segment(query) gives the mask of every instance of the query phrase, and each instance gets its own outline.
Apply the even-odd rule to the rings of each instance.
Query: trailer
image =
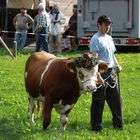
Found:
[[[97,32],[97,20],[100,15],[106,15],[110,16],[113,22],[111,26],[112,32],[112,36],[114,40],[115,45],[118,46],[131,46],[131,47],[135,46],[139,48],[140,50],[140,0],[78,0],[78,30],[77,32],[79,40],[79,45],[88,45],[93,34]]]

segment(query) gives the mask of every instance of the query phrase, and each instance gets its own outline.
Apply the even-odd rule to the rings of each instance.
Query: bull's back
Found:
[[[45,61],[46,60],[47,61],[52,58],[54,58],[56,57],[52,54],[42,51],[43,52],[36,52],[31,55],[28,59],[25,66],[25,72],[27,72],[29,68],[33,67],[31,66],[34,65],[40,61]]]
[[[29,66],[27,70],[27,75],[25,79],[25,83],[27,92],[33,97],[36,97],[40,95],[49,97],[53,99],[54,99],[55,102],[57,102],[61,99],[69,101],[75,102],[79,96],[79,86],[78,81],[76,76],[76,72],[72,71],[67,66],[67,64],[66,64],[68,60],[61,59],[57,58],[53,59],[55,57],[51,56],[50,55],[49,59],[44,58],[42,59],[38,58],[36,62],[36,57],[35,59],[31,57],[29,58],[30,60],[30,62],[34,62],[34,64],[30,65],[27,66]]]
[[[29,58],[26,63],[25,70],[25,85],[27,92],[29,92],[31,96],[35,97],[39,96],[39,90],[41,75],[43,72],[50,59],[55,58],[55,56],[51,54],[44,52],[35,52],[37,53],[33,53]]]

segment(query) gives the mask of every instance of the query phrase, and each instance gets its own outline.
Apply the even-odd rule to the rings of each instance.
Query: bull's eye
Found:
[[[79,70],[79,78],[82,80],[84,80],[84,75],[81,70],[80,72]]]

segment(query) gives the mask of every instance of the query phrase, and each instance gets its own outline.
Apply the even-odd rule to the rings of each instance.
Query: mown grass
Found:
[[[77,103],[69,115],[69,121],[65,132],[59,131],[59,116],[53,109],[52,116],[52,121],[48,129],[45,131],[42,130],[42,121],[39,114],[35,114],[35,124],[31,124],[29,121],[28,104],[27,96],[24,85],[24,78],[23,76],[25,63],[31,52],[26,51],[19,53],[16,60],[13,60],[7,53],[4,49],[0,48],[0,140],[139,140],[140,138],[140,85],[140,53],[121,53],[116,55],[118,59],[123,68],[123,70],[120,75],[121,89],[121,93],[123,100],[124,131],[119,131],[113,130],[111,119],[111,114],[107,105],[105,107],[103,117],[103,132],[97,133],[91,132],[90,127],[90,111],[91,97],[91,93],[89,93],[80,97]],[[77,53],[69,54],[63,54],[59,57],[69,57],[79,55],[84,52],[82,51]]]

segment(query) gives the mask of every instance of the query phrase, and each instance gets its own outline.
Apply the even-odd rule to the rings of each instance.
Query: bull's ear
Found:
[[[70,59],[66,62],[66,66],[69,71],[73,73],[75,73],[76,69],[75,68],[75,60],[76,59],[72,58]]]
[[[100,73],[104,73],[108,68],[109,63],[99,60],[98,63],[98,70]]]

